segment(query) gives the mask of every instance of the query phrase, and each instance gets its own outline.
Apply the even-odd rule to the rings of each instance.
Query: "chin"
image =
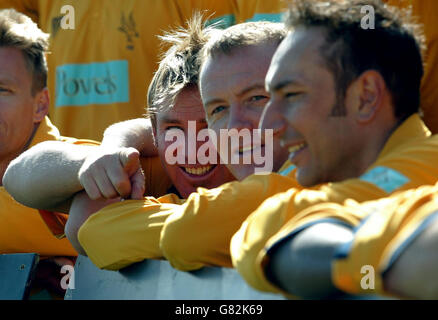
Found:
[[[187,199],[191,193],[197,192],[196,191],[197,187],[185,187],[187,186],[181,187],[175,186],[175,187],[178,191],[183,199]]]
[[[300,185],[306,188],[312,187],[318,184],[315,178],[305,172],[305,169],[300,169],[298,168],[296,175],[297,180]]]
[[[253,174],[254,174],[255,170],[255,167],[252,165],[241,165],[237,166],[229,166],[229,169],[230,171],[234,176],[237,180],[241,181]]]

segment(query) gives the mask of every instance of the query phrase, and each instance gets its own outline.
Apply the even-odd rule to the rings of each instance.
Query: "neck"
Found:
[[[374,138],[367,144],[362,153],[361,161],[360,162],[361,166],[358,168],[359,176],[361,175],[375,162],[385,146],[385,145],[395,130],[396,130],[400,123],[396,121],[394,121],[391,126],[379,131],[376,127],[374,131]],[[373,135],[369,135],[369,137],[373,137]]]

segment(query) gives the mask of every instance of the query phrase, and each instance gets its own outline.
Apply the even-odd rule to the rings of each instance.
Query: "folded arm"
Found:
[[[68,212],[73,195],[83,189],[78,178],[78,172],[87,157],[96,147],[90,146],[78,145],[57,141],[46,141],[37,145],[23,153],[10,163],[3,178],[3,184],[8,192],[19,202],[26,206],[40,209],[57,211],[62,212]]]
[[[140,152],[140,156],[145,157],[153,157],[158,155],[158,153],[155,145],[151,120],[146,118],[139,118],[116,123],[110,126],[105,130],[102,142],[102,146],[106,147],[107,146],[112,148],[117,147],[123,148],[124,147],[132,147],[136,149]]]
[[[419,299],[438,299],[438,284],[436,280],[438,277],[438,254],[437,250],[438,244],[438,220],[436,219],[414,240],[413,240],[391,267],[384,275],[383,280],[383,284],[386,291],[397,295],[403,297]]]
[[[153,141],[151,125],[149,119],[135,119],[116,124],[108,128],[100,147],[79,145],[57,141],[47,141],[39,144],[23,153],[16,159],[10,163],[3,179],[3,183],[10,194],[19,202],[27,206],[39,209],[62,212],[68,212],[74,195],[84,189],[92,200],[117,198],[118,197],[140,199],[144,193],[144,177],[140,167],[139,152],[146,156],[154,156],[156,151]]]
[[[319,223],[303,230],[294,236],[283,241],[278,244],[268,252],[269,260],[265,270],[267,278],[275,285],[289,293],[307,299],[313,299],[336,298],[344,294],[336,288],[332,282],[331,273],[331,266],[333,255],[339,246],[352,240],[353,234],[350,228],[339,224],[325,223]]]
[[[80,228],[89,217],[104,207],[115,202],[120,201],[120,198],[109,199],[91,200],[85,192],[80,192],[73,197],[69,214],[69,218],[65,227],[65,233],[70,242],[75,249],[78,253],[86,256],[87,255],[85,251],[82,247],[78,239],[78,232]]]

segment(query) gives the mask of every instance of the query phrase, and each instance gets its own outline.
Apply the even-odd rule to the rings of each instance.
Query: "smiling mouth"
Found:
[[[185,172],[191,175],[197,176],[201,176],[205,175],[211,171],[215,166],[216,165],[205,165],[207,166],[202,166],[194,168],[185,167],[181,167]]]
[[[248,146],[242,147],[238,149],[238,153],[240,154],[244,154],[243,153],[251,151],[255,149],[264,147],[264,145],[250,145]]]
[[[305,143],[300,143],[302,144],[295,145],[288,148],[288,151],[290,154],[295,153],[302,150],[303,149],[308,145]]]

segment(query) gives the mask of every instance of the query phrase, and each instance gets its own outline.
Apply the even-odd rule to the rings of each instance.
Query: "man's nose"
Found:
[[[263,131],[269,129],[273,130],[273,135],[279,135],[283,133],[286,129],[287,125],[287,121],[284,117],[284,113],[281,107],[281,105],[271,99],[266,105],[259,123],[259,128]]]
[[[243,129],[247,129],[251,130],[257,127],[257,121],[251,118],[250,114],[247,111],[246,113],[244,109],[240,104],[236,103],[230,106],[230,117],[228,123],[228,130],[235,129],[239,131]]]

